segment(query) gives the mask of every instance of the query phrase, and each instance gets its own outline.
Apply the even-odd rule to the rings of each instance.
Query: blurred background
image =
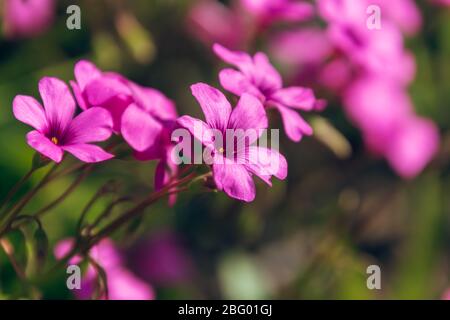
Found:
[[[433,121],[440,137],[435,151],[417,173],[405,179],[387,159],[369,148],[361,129],[345,110],[340,88],[315,80],[325,61],[344,56],[341,49],[316,46],[313,40],[293,40],[291,48],[281,39],[283,33],[314,28],[325,31],[329,23],[320,13],[301,21],[260,21],[240,1],[150,0],[122,1],[118,0],[76,1],[81,10],[81,30],[68,30],[66,8],[75,1],[59,0],[50,5],[42,23],[15,30],[4,25],[8,23],[3,0],[3,32],[0,42],[0,198],[4,198],[8,191],[29,169],[34,152],[26,145],[25,134],[30,129],[12,117],[12,100],[16,94],[38,96],[37,85],[40,78],[47,75],[72,81],[74,64],[81,59],[90,59],[103,70],[114,70],[139,83],[160,90],[175,102],[179,113],[202,117],[200,109],[191,95],[189,85],[203,81],[219,88],[218,71],[225,66],[211,51],[212,42],[220,42],[232,48],[253,52],[260,50],[268,53],[273,63],[282,74],[286,85],[292,84],[313,86],[317,96],[328,101],[325,111],[306,115],[316,134],[294,144],[281,133],[281,150],[288,160],[290,173],[285,181],[275,181],[271,189],[258,180],[256,201],[246,204],[227,198],[225,194],[195,190],[181,194],[173,208],[161,201],[114,238],[124,257],[128,269],[152,286],[158,299],[440,299],[450,284],[450,14],[444,2],[414,1],[421,16],[420,28],[404,37],[404,47],[415,56],[416,71],[405,91],[410,97],[417,115]],[[152,188],[155,163],[133,161],[125,156],[98,167],[65,201],[46,213],[42,220],[52,248],[59,240],[74,235],[76,224],[83,208],[98,188],[110,181],[120,182],[121,193],[142,194]],[[0,252],[0,299],[30,297],[28,288],[18,278],[5,255]],[[76,174],[60,179],[41,191],[25,211],[31,214],[54,200],[78,178]],[[65,286],[65,272],[41,280],[40,289],[43,298],[73,299],[73,295]],[[374,264],[380,266],[382,274],[382,290],[368,290],[366,267]],[[19,233],[10,237],[19,257],[27,251],[26,242]],[[42,171],[35,174],[18,196],[28,191],[46,173]],[[281,127],[281,120],[274,114],[271,127]],[[103,199],[96,204],[100,211],[111,199]],[[55,261],[50,250],[49,264]]]

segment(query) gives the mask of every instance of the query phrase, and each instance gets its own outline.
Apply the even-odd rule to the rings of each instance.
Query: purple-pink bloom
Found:
[[[271,40],[270,45],[274,58],[285,64],[296,67],[301,67],[308,64],[321,64],[333,51],[333,47],[325,31],[314,27],[308,27],[299,29],[280,32],[275,35]]]
[[[62,160],[65,150],[84,162],[98,162],[110,159],[114,156],[101,148],[90,143],[107,140],[112,135],[112,120],[110,114],[104,109],[95,107],[81,113],[74,118],[76,106],[75,101],[67,85],[57,78],[45,77],[39,81],[39,90],[44,107],[33,97],[20,95],[16,96],[13,102],[13,113],[18,120],[31,126],[35,129],[27,134],[27,141],[30,146],[46,157],[58,163]]]
[[[411,178],[420,173],[437,152],[439,143],[439,134],[436,125],[429,120],[416,116],[410,98],[402,87],[381,77],[362,77],[353,82],[347,89],[344,95],[344,107],[356,126],[361,130],[366,143],[372,151],[385,157],[396,172],[403,177]]]
[[[305,1],[289,0],[241,0],[242,5],[246,8],[248,12],[257,18],[262,25],[267,25],[273,22],[281,21],[290,22],[296,22],[308,20],[314,16],[314,9],[313,5]]]
[[[132,267],[136,274],[152,283],[164,286],[173,285],[188,281],[192,276],[194,272],[193,262],[181,240],[172,230],[162,230],[147,238],[132,248],[127,253],[131,260]]]
[[[192,93],[200,105],[206,118],[206,123],[201,120],[186,116],[180,117],[177,121],[179,125],[189,130],[191,134],[212,152],[213,161],[212,165],[214,181],[218,189],[223,191],[231,197],[248,202],[254,201],[255,195],[255,185],[252,178],[253,173],[270,185],[272,176],[282,179],[286,179],[287,171],[287,161],[277,150],[252,145],[260,136],[263,130],[268,128],[268,120],[263,106],[259,100],[251,94],[243,93],[234,111],[225,96],[218,90],[206,84],[200,83],[191,86]],[[224,141],[215,141],[214,131],[220,132],[223,138],[227,136],[227,130],[234,132],[238,130],[252,130],[255,134],[245,138],[239,143]],[[227,142],[232,144],[230,155],[229,151],[230,147]]]
[[[170,123],[177,119],[177,114],[174,103],[163,94],[156,89],[143,87],[130,81],[128,84],[132,93],[133,101],[128,107],[122,115],[121,130],[123,137],[132,148],[138,152],[142,152],[152,147],[155,143],[159,143],[160,135],[162,135],[165,127],[170,127]]]
[[[56,9],[54,0],[5,0],[3,8],[3,26],[5,35],[9,38],[22,37],[29,37],[37,35],[47,30],[53,21]]]
[[[298,142],[305,135],[311,135],[313,131],[311,126],[294,110],[310,111],[314,109],[316,101],[313,91],[311,89],[297,86],[283,88],[281,75],[278,72],[270,63],[268,58],[263,52],[258,52],[252,57],[248,54],[244,52],[231,51],[216,43],[213,48],[214,52],[224,61],[237,67],[240,71],[228,68],[222,70],[219,74],[220,84],[227,90],[241,97],[245,93],[251,94],[259,98],[267,108],[275,108],[280,112],[286,133],[291,140]]]
[[[75,80],[70,82],[79,106],[84,110],[94,106],[105,108],[110,112],[114,122],[114,132],[119,133],[121,130],[121,123],[122,115],[126,108],[133,102],[132,93],[125,78],[116,73],[110,72],[102,72],[92,63],[86,60],[82,60],[76,63],[74,70]]]
[[[134,154],[135,158],[141,161],[158,160],[158,163],[156,168],[154,185],[156,190],[160,190],[176,176],[178,172],[178,165],[172,161],[171,155],[174,148],[174,144],[171,140],[171,134],[176,124],[175,121],[167,121],[164,125],[163,129],[157,137],[155,143],[145,150],[141,152],[135,151]],[[176,194],[171,194],[169,197],[169,204],[173,205],[177,199]]]
[[[378,5],[381,10],[381,17],[392,22],[397,26],[405,33],[410,35],[414,34],[420,30],[422,23],[422,17],[419,9],[416,4],[414,0],[366,0],[367,6],[372,5]]]
[[[123,259],[120,253],[110,239],[103,239],[95,246],[90,249],[88,256],[92,259],[105,271],[107,278],[107,283],[109,298],[111,300],[153,300],[155,296],[154,292],[150,285],[145,282],[124,267]],[[88,268],[82,279],[81,285],[81,289],[75,291],[76,296],[80,299],[90,299],[95,291],[98,283],[98,273],[94,266],[89,264]],[[55,246],[54,252],[56,259],[61,259],[73,249],[74,239],[66,239],[61,241]],[[83,258],[76,256],[68,263],[75,264],[79,264]],[[101,296],[100,299],[105,299],[105,296]]]
[[[381,74],[394,79],[404,84],[411,82],[414,77],[415,71],[415,64],[414,57],[404,49],[403,37],[401,32],[397,25],[390,20],[383,20],[380,29],[369,29],[366,24],[367,16],[366,10],[368,5],[363,1],[341,0],[319,0],[318,5],[319,11],[321,15],[328,23],[328,35],[333,44],[339,49],[355,64],[361,67],[367,72]]]
[[[211,45],[217,42],[222,43],[232,48],[236,48],[241,46],[245,42],[249,28],[245,26],[240,12],[233,8],[229,8],[217,0],[201,0],[196,2],[189,10],[187,24],[189,29],[193,35],[209,47]]]

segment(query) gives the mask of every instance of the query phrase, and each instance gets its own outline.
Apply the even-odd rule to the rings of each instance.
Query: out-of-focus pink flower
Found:
[[[256,53],[253,57],[244,52],[237,52],[231,51],[216,43],[213,48],[216,54],[224,61],[237,67],[239,71],[232,69],[225,69],[220,72],[219,76],[221,85],[227,90],[239,96],[245,93],[251,94],[259,98],[267,108],[275,108],[280,112],[286,133],[291,140],[299,142],[303,135],[312,135],[312,128],[294,109],[299,110],[310,111],[314,109],[316,101],[313,91],[311,89],[300,87],[291,87],[283,88],[281,76],[277,71],[270,63],[268,58],[264,53],[260,52]]]
[[[399,122],[398,127],[391,139],[389,146],[385,153],[386,158],[390,164],[399,175],[405,178],[412,178],[419,174],[432,159],[436,153],[439,146],[439,133],[437,127],[432,121],[413,115]]]
[[[333,46],[329,40],[327,35],[323,30],[316,28],[304,28],[297,30],[280,32],[272,38],[270,45],[274,58],[286,64],[298,67],[307,64],[319,64],[331,54],[333,50]]]
[[[205,43],[205,45],[209,46],[217,42],[232,48],[236,48],[241,47],[245,41],[248,32],[249,26],[244,26],[244,22],[241,15],[236,9],[227,7],[223,4],[216,0],[200,0],[195,3],[188,13],[188,26],[191,32],[201,41]]]
[[[16,96],[13,102],[13,113],[17,119],[31,126],[36,129],[27,134],[27,141],[30,146],[46,157],[58,163],[62,160],[65,150],[84,162],[98,162],[110,159],[114,156],[108,153],[99,147],[90,143],[108,140],[112,133],[112,120],[110,115],[105,109],[94,107],[83,112],[74,118],[76,104],[66,84],[57,78],[45,77],[39,81],[39,90],[43,101],[44,107],[35,99],[29,96]]]
[[[413,56],[404,49],[403,36],[398,27],[390,20],[383,21],[380,29],[376,29],[370,30],[366,25],[367,16],[366,11],[367,5],[362,1],[357,2],[349,0],[320,0],[318,3],[320,15],[329,23],[328,32],[330,39],[336,47],[343,51],[350,60],[357,65],[372,73],[383,74],[387,77],[392,78],[404,84],[408,84],[414,78],[415,70],[415,62]]]
[[[289,0],[241,0],[241,2],[244,7],[249,13],[256,17],[260,24],[265,25],[278,21],[293,22],[305,21],[311,18],[314,14],[314,9],[313,5],[305,1]]]
[[[417,117],[414,113],[411,101],[403,88],[394,83],[383,78],[370,76],[358,79],[349,86],[344,95],[344,108],[357,127],[361,130],[367,144],[372,151],[385,157],[396,172],[403,177],[412,178],[421,172],[437,151],[439,142],[439,136],[437,128],[431,121]]]
[[[211,151],[213,160],[212,165],[214,180],[218,189],[223,191],[231,197],[248,202],[254,201],[255,195],[255,186],[252,178],[253,173],[270,185],[272,176],[282,179],[286,179],[287,171],[287,163],[284,157],[276,150],[252,145],[260,136],[263,130],[268,127],[268,120],[263,106],[257,98],[247,93],[242,94],[234,111],[224,95],[218,90],[205,84],[199,83],[191,86],[192,93],[200,105],[206,118],[206,123],[201,120],[187,116],[183,116],[178,119],[178,124],[186,129],[207,148]],[[232,149],[229,153],[230,145],[227,146],[227,141],[217,141],[214,134],[216,130],[221,133],[223,140],[227,136],[226,129],[237,130],[251,130],[255,134],[244,137],[242,143],[232,143]]]
[[[3,21],[4,34],[9,38],[24,37],[30,37],[35,36],[47,30],[53,21],[56,9],[54,0],[4,0],[4,5],[3,10],[4,14]]]
[[[335,92],[339,92],[345,88],[349,83],[352,79],[352,74],[353,70],[352,66],[348,60],[343,57],[338,57],[323,65],[319,72],[318,80],[320,84]]]
[[[193,273],[194,269],[193,264],[183,245],[175,233],[171,231],[161,231],[154,235],[137,244],[137,247],[131,249],[129,253],[130,259],[133,265],[132,267],[136,274],[152,283],[166,286],[184,282],[189,280]]]
[[[405,33],[409,35],[415,34],[421,28],[422,22],[422,17],[419,9],[416,4],[414,0],[397,0],[393,1],[387,0],[366,0],[367,6],[372,5],[378,5],[381,10],[381,17],[392,22],[397,26]]]
[[[124,267],[121,255],[114,245],[112,241],[108,239],[103,239],[89,251],[89,257],[102,267],[106,274],[107,278],[108,292],[110,300],[151,300],[155,297],[153,289],[145,282],[140,279]],[[75,292],[76,296],[80,299],[87,299],[91,298],[97,286],[97,281],[98,275],[95,267],[90,264],[82,280],[81,288]],[[54,253],[56,258],[61,259],[70,252],[74,244],[74,239],[66,239],[58,243],[55,247]],[[69,261],[70,264],[76,264],[81,262],[82,258],[78,256]],[[101,299],[106,299],[104,295]]]

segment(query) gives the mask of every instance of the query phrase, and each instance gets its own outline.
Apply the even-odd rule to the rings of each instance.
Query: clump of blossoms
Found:
[[[250,202],[256,198],[256,188],[253,177],[257,176],[271,187],[272,176],[282,180],[287,177],[287,159],[278,151],[273,139],[270,147],[262,143],[269,129],[268,110],[275,109],[280,112],[287,135],[291,140],[298,141],[305,135],[312,135],[312,129],[296,110],[311,111],[316,109],[317,101],[311,89],[300,87],[283,88],[281,76],[270,63],[266,55],[260,51],[253,57],[243,52],[234,52],[216,44],[213,49],[221,58],[239,69],[223,69],[219,76],[222,86],[240,98],[234,108],[221,91],[204,83],[193,84],[190,90],[204,112],[206,122],[186,115],[179,117],[173,102],[157,89],[144,87],[115,72],[104,72],[86,59],[75,64],[74,80],[70,82],[72,91],[64,81],[53,77],[43,77],[38,85],[42,103],[30,96],[18,95],[13,99],[13,113],[16,119],[34,128],[26,136],[26,141],[36,152],[30,171],[11,191],[0,207],[0,238],[28,223],[36,222],[36,235],[40,258],[46,250],[46,236],[40,220],[42,215],[63,201],[95,167],[114,158],[116,153],[140,161],[157,161],[154,177],[154,189],[140,199],[120,194],[113,183],[107,183],[98,190],[82,211],[74,238],[62,240],[55,249],[55,255],[59,261],[57,266],[86,263],[81,290],[76,292],[77,298],[124,299],[151,299],[155,296],[151,287],[125,268],[119,251],[110,239],[111,235],[142,215],[146,208],[167,197],[171,205],[175,204],[177,194],[188,189],[194,182],[203,182],[206,187],[222,191],[234,199]],[[80,172],[79,176],[60,197],[34,214],[23,214],[29,202],[44,186],[72,172]],[[53,163],[39,184],[13,205],[9,202],[32,173]],[[88,216],[91,208],[99,199],[110,193],[116,194],[115,200],[91,222]],[[120,215],[111,215],[112,210],[122,202],[132,202]],[[199,163],[195,162],[196,143],[200,144],[203,160]]]
[[[314,4],[298,0],[241,0],[231,1],[230,7],[220,6],[222,10],[217,10],[217,0],[195,2],[192,13],[201,7],[203,15],[194,15],[190,21],[190,28],[198,32],[200,26],[208,26],[209,33],[193,32],[203,42],[208,44],[218,42],[234,49],[253,47],[267,42],[275,60],[283,65],[290,83],[313,87],[328,94],[331,100],[339,100],[348,118],[360,131],[368,150],[375,155],[385,158],[396,173],[403,178],[412,178],[418,175],[436,155],[439,147],[439,130],[434,122],[417,114],[407,91],[410,83],[414,80],[416,68],[413,54],[406,49],[404,37],[417,34],[423,25],[421,13],[414,0],[389,1],[385,0],[317,0]],[[310,132],[310,128],[292,108],[307,111],[311,110],[304,105],[300,108],[273,98],[274,89],[280,89],[275,72],[268,71],[264,80],[252,71],[252,66],[262,61],[261,57],[251,57],[236,51],[231,51],[216,45],[215,52],[225,61],[238,69],[224,69],[220,75],[220,82],[225,89],[239,95],[239,91],[252,91],[266,101],[266,108],[276,108],[281,114],[286,133],[290,139],[296,141]],[[234,32],[225,32],[226,21],[235,27]],[[313,23],[312,19],[321,20],[325,23],[325,29]],[[435,4],[446,5],[448,1],[428,1]],[[316,102],[315,109],[324,107],[324,102]],[[380,9],[379,22],[373,11]]]

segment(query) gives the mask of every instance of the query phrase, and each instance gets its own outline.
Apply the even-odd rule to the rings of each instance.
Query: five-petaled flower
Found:
[[[212,165],[213,175],[216,186],[230,196],[248,202],[253,201],[255,197],[255,185],[252,178],[253,173],[270,185],[272,176],[285,180],[287,174],[287,163],[284,157],[276,150],[254,145],[262,131],[268,127],[268,120],[262,103],[255,97],[246,93],[242,94],[238,103],[234,110],[224,95],[218,90],[206,84],[200,83],[191,86],[192,93],[199,103],[206,118],[206,123],[201,120],[187,116],[183,116],[178,119],[178,124],[186,129],[207,148],[211,150],[213,158]],[[224,152],[229,141],[222,141],[217,144],[215,131],[220,132],[222,137],[227,137],[227,130],[255,130],[258,134],[247,136],[242,143],[238,143],[232,146],[232,154]]]
[[[92,143],[106,140],[112,135],[112,120],[110,114],[102,108],[94,107],[81,113],[74,118],[76,105],[67,85],[59,79],[50,77],[45,77],[39,81],[39,89],[44,107],[33,97],[20,95],[16,96],[13,102],[13,113],[18,120],[31,126],[35,129],[27,134],[27,141],[30,146],[46,157],[58,163],[62,160],[65,150],[84,162],[98,162],[110,159],[114,156]]]
[[[268,58],[263,52],[258,52],[252,58],[248,53],[231,51],[216,43],[213,47],[214,52],[226,62],[237,67],[239,71],[228,68],[221,71],[219,75],[221,85],[227,90],[239,96],[245,93],[251,94],[259,98],[267,108],[275,108],[280,112],[286,133],[289,138],[297,143],[305,135],[311,135],[313,131],[310,125],[293,109],[307,111],[311,111],[315,108],[316,100],[313,92],[310,88],[298,87],[299,86],[283,88],[281,76],[270,63]]]

